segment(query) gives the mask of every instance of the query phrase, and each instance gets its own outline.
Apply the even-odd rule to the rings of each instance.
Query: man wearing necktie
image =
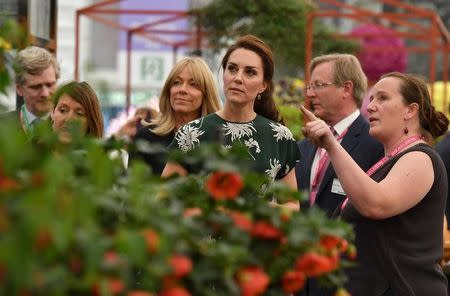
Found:
[[[335,131],[335,135],[345,149],[365,172],[384,155],[383,146],[368,134],[369,124],[361,115],[359,109],[363,97],[367,89],[367,79],[357,58],[348,54],[332,54],[317,57],[313,59],[309,68],[311,80],[306,89],[306,95],[311,103],[313,113],[324,121]],[[299,142],[299,149],[303,158],[296,166],[296,177],[299,191],[307,192],[309,200],[301,204],[301,209],[306,210],[311,207],[320,207],[330,218],[346,196],[325,151],[321,154],[322,149],[318,149],[309,140],[305,139]],[[320,288],[315,280],[308,280],[305,290],[301,295],[316,296],[334,295],[334,291]]]
[[[25,133],[31,132],[37,123],[48,119],[52,106],[51,96],[56,88],[56,83],[59,76],[59,65],[54,55],[45,49],[34,46],[30,46],[18,52],[14,59],[14,67],[16,79],[16,91],[18,95],[23,97],[24,103],[19,110],[12,111],[1,115],[0,119],[2,123],[8,122],[19,125]]]

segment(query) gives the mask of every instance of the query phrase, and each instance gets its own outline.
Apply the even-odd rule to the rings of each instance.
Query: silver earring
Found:
[[[258,93],[257,98],[257,100],[261,100],[261,95],[262,94]]]

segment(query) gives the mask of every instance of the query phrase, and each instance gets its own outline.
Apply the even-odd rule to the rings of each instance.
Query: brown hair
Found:
[[[274,72],[274,60],[272,51],[269,46],[256,36],[252,35],[244,35],[237,40],[234,44],[229,47],[221,63],[222,69],[225,70],[230,56],[236,49],[243,48],[254,52],[261,58],[263,66],[264,80],[267,86],[264,92],[261,93],[261,98],[255,100],[254,107],[254,111],[258,114],[274,121],[281,123],[283,123],[283,121],[273,99],[274,84],[273,80]]]
[[[436,138],[442,135],[448,130],[449,120],[444,113],[435,110],[435,108],[431,103],[430,94],[424,80],[420,77],[416,75],[397,72],[392,72],[381,76],[380,79],[388,77],[394,77],[400,80],[400,87],[399,91],[402,96],[405,103],[408,104],[417,103],[419,106],[419,119],[421,128],[434,138]]]
[[[332,62],[332,76],[333,82],[338,86],[343,86],[346,81],[351,81],[353,84],[353,92],[355,101],[358,107],[361,107],[362,100],[367,90],[367,78],[363,71],[360,63],[356,57],[350,54],[344,54],[334,53],[336,54],[331,54],[319,56],[313,59],[309,67],[309,72],[312,73],[315,68],[320,64],[327,62]]]
[[[95,92],[86,82],[80,82],[72,81],[58,88],[53,96],[53,101],[55,108],[58,103],[60,98],[64,95],[68,96],[81,105],[82,105],[86,113],[87,123],[87,135],[98,138],[102,138],[104,127],[103,118],[99,101]]]
[[[36,46],[30,46],[18,52],[14,59],[13,67],[15,72],[15,77],[17,85],[23,85],[25,82],[25,74],[38,75],[48,68],[51,65],[54,69],[57,80],[60,75],[60,68],[58,63],[54,55],[47,50]]]

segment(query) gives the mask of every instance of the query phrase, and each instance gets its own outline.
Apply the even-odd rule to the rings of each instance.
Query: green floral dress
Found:
[[[219,142],[227,148],[230,148],[234,143],[239,142],[245,145],[250,156],[254,161],[254,170],[258,172],[265,173],[273,180],[279,179],[285,176],[294,168],[296,163],[300,160],[300,153],[296,142],[290,130],[286,127],[276,122],[270,120],[262,116],[257,115],[254,120],[244,123],[237,123],[224,120],[215,113],[213,113],[191,122],[183,126],[177,133],[174,140],[168,148],[172,148],[176,147],[184,152],[187,152],[194,149],[203,143]]]

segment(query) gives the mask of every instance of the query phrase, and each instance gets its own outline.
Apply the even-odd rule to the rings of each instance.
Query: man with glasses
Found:
[[[367,79],[356,56],[346,54],[331,54],[317,57],[313,59],[309,68],[311,75],[311,82],[306,88],[306,95],[310,102],[313,113],[328,124],[344,147],[365,172],[384,155],[382,145],[368,134],[369,124],[360,114],[359,107],[367,89]],[[297,183],[300,190],[309,192],[309,201],[302,204],[303,209],[313,206],[317,206],[325,211],[327,215],[331,217],[335,210],[344,200],[345,194],[325,152],[305,139],[299,142],[299,148],[303,157],[296,167]]]
[[[355,56],[348,54],[331,54],[317,57],[312,60],[309,68],[311,80],[306,89],[306,96],[310,101],[312,110],[316,116],[325,121],[346,150],[360,166],[365,172],[384,155],[383,146],[368,134],[369,124],[361,115],[359,109],[363,97],[367,89],[367,78],[363,72],[360,64]],[[322,148],[318,148],[308,140],[304,139],[298,143],[302,158],[297,164],[296,171],[298,190],[310,193],[308,201],[301,204],[301,210],[316,206],[325,211],[328,217],[332,217],[335,211],[344,200],[345,193],[328,158],[327,153]],[[319,288],[316,282],[309,280],[305,291],[306,295],[333,295],[333,291]]]
[[[14,59],[14,67],[16,83],[16,91],[18,95],[23,97],[25,103],[17,110],[6,113],[1,116],[2,122],[9,120],[9,122],[20,124],[25,133],[30,133],[37,124],[47,119],[52,109],[52,104],[51,97],[56,87],[56,83],[59,76],[59,65],[54,55],[45,49],[34,46],[30,46],[18,52]]]

